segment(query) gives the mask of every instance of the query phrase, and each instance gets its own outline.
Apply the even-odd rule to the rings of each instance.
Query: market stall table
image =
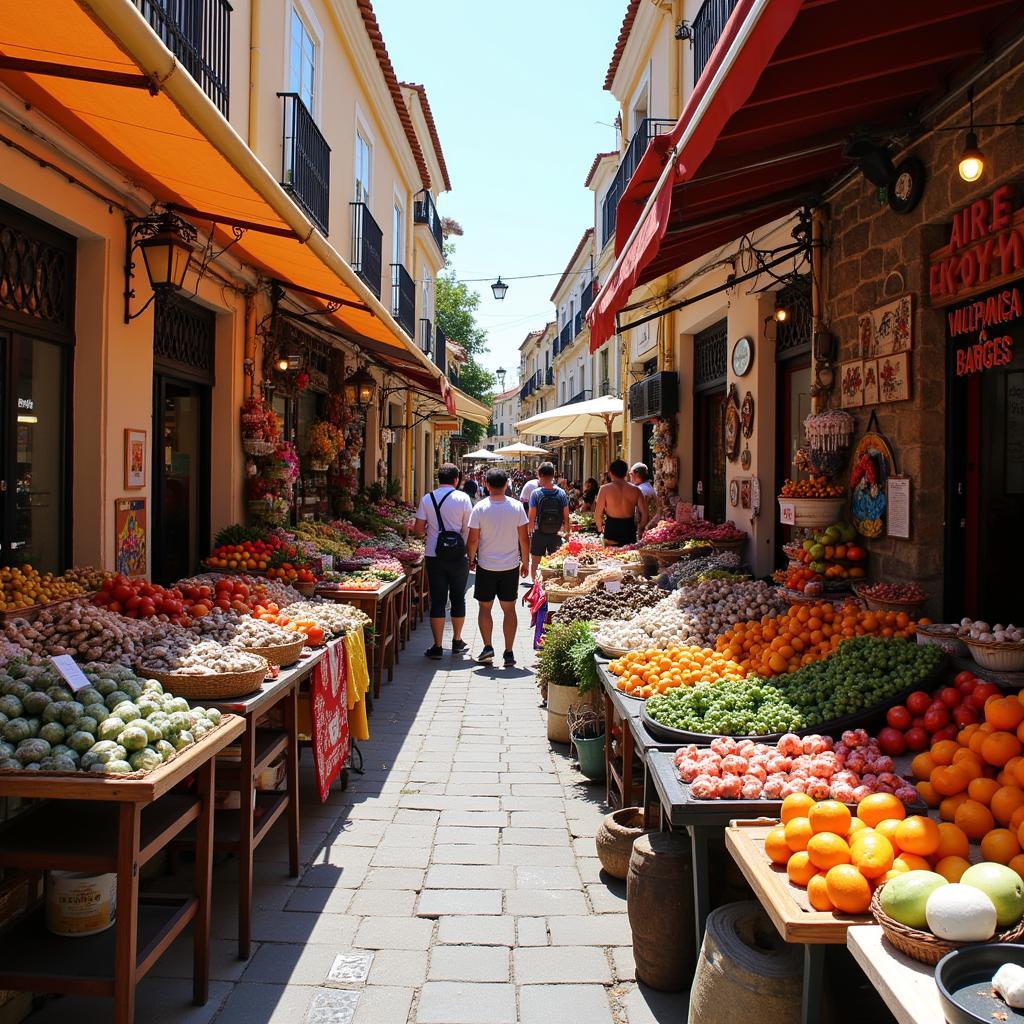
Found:
[[[260,689],[247,696],[223,701],[203,702],[208,706],[239,717],[245,722],[238,761],[221,759],[219,768],[223,781],[221,788],[239,791],[239,810],[220,810],[216,817],[215,848],[238,853],[239,860],[239,909],[238,918],[239,958],[246,959],[250,956],[254,852],[283,813],[288,811],[289,873],[292,878],[299,875],[299,832],[297,694],[300,681],[309,676],[325,652],[321,648],[289,668],[282,669],[276,678],[265,680]],[[257,777],[283,753],[285,757],[286,790],[260,791],[257,787]],[[257,721],[279,705],[283,707],[283,729],[257,727]]]
[[[246,725],[240,718],[225,716],[220,725],[163,765],[140,777],[93,776],[87,773],[48,776],[26,772],[0,772],[0,797],[18,797],[47,801],[9,821],[0,831],[0,867],[36,872],[58,870],[116,874],[116,919],[112,928],[91,936],[61,937],[47,931],[44,907],[35,907],[13,923],[0,938],[0,989],[112,997],[114,1024],[131,1024],[134,1018],[135,987],[190,922],[194,924],[193,997],[196,1005],[205,1005],[208,995],[215,755],[242,734]],[[139,895],[139,877],[145,864],[190,826],[196,831],[195,886],[194,896]],[[175,789],[194,774],[194,790]]]

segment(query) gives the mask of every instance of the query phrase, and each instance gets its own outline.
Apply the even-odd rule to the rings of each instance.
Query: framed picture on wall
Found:
[[[127,577],[145,576],[147,567],[147,519],[145,499],[122,498],[115,501],[115,570]]]
[[[863,363],[863,405],[867,406],[878,404],[879,400],[878,367],[878,359],[865,359]]]
[[[839,375],[841,402],[841,408],[853,408],[862,406],[864,402],[863,360],[857,359],[839,364]]]
[[[146,487],[146,430],[127,428],[124,432],[124,455],[125,459],[124,476],[124,489],[142,489]]]
[[[877,359],[878,367],[879,397],[882,402],[892,402],[910,399],[909,360],[909,354],[905,352],[892,355]]]

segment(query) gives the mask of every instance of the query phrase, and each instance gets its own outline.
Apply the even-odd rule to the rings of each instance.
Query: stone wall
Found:
[[[899,472],[911,478],[912,512],[910,540],[883,538],[869,542],[872,575],[883,580],[920,582],[933,597],[926,612],[941,615],[946,471],[946,345],[943,313],[928,303],[928,255],[947,241],[950,221],[956,211],[1006,182],[1024,183],[1024,150],[1020,129],[980,129],[978,138],[985,157],[985,172],[974,185],[961,181],[956,168],[964,142],[964,131],[933,132],[910,144],[894,160],[895,164],[910,154],[922,159],[928,176],[922,200],[912,212],[901,216],[879,202],[877,189],[858,173],[829,199],[830,218],[824,290],[829,327],[838,339],[838,362],[858,358],[858,316],[906,291],[913,295],[913,349],[910,362],[911,398],[907,401],[853,409],[859,437],[874,410],[880,430],[893,444]],[[980,123],[1012,120],[1024,114],[1024,66],[1007,63],[993,68],[975,87],[975,120]],[[943,124],[964,125],[969,120],[966,99],[961,107],[947,111]],[[838,376],[831,404],[839,406]]]

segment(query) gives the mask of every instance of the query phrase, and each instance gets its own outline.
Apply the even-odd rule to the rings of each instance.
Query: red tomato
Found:
[[[954,686],[943,688],[939,693],[940,700],[950,709],[957,707],[963,702],[963,694]]]
[[[910,712],[916,716],[923,715],[928,709],[932,701],[931,697],[923,691],[915,691],[908,696],[906,701],[906,705]]]
[[[962,728],[967,725],[976,723],[979,719],[978,711],[972,707],[967,703],[965,703],[953,710],[953,719],[956,725]]]
[[[929,708],[924,717],[924,725],[926,730],[934,735],[934,734],[948,726],[950,721],[950,716],[949,709],[944,705],[940,703]]]
[[[915,716],[912,720],[911,724],[911,728],[917,728],[924,729],[924,720],[923,716]]]
[[[979,681],[974,677],[972,675],[970,678],[960,681],[955,684],[957,688],[965,697],[970,695],[977,686]],[[965,673],[961,673],[960,675],[965,675]]]
[[[154,616],[156,612],[155,605],[149,600],[143,600],[137,609],[138,613],[142,616],[146,617],[150,617]]]
[[[900,731],[905,731],[911,727],[912,721],[912,716],[909,710],[903,705],[898,705],[888,710],[886,718],[889,726]]]
[[[980,682],[970,694],[969,699],[972,705],[979,710],[983,708],[989,697],[999,695],[1000,691],[998,687],[991,683],[985,682]]]
[[[111,612],[121,613],[123,611],[123,607],[120,602],[115,600],[111,601],[108,607]]]
[[[907,750],[907,742],[904,733],[895,728],[885,727],[878,733],[877,742],[883,753],[894,757],[902,755]]]
[[[923,728],[914,727],[907,731],[904,737],[908,750],[915,752],[923,750],[929,745],[931,739],[927,731]]]
[[[954,725],[949,725],[934,733],[931,738],[933,743],[946,739],[955,740],[957,735],[957,727]]]
[[[123,604],[132,597],[134,592],[130,586],[124,583],[120,583],[113,589],[113,595],[115,600]]]
[[[152,597],[154,593],[154,587],[149,584],[145,583],[139,587],[138,592],[141,597]]]
[[[138,595],[131,595],[123,602],[126,608],[130,610],[137,609],[142,600]]]
[[[954,683],[957,687],[961,687],[965,683],[969,682],[973,683],[976,679],[975,675],[971,672],[966,670],[960,672],[955,676]]]
[[[103,581],[101,589],[105,592],[109,594],[114,588],[115,582],[111,577]]]

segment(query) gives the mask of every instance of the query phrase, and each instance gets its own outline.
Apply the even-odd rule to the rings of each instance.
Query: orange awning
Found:
[[[162,202],[267,227],[289,235],[247,230],[231,251],[239,260],[288,285],[348,302],[331,317],[341,329],[376,342],[440,381],[441,372],[400,329],[395,321],[276,181],[275,175],[260,163],[186,71],[182,69],[129,0],[47,0],[45,7],[20,0],[0,0],[0,53],[6,57],[133,75],[142,72],[160,86],[157,92],[94,81],[5,70],[0,72],[0,81]],[[348,219],[336,214],[334,231],[347,238]],[[232,237],[221,227],[216,232],[224,243]]]

